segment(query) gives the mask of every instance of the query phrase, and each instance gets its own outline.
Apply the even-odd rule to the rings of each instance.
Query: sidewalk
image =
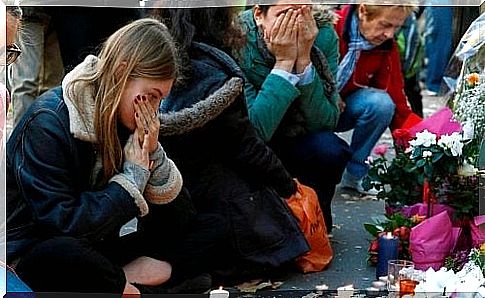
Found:
[[[328,268],[321,272],[309,274],[303,274],[295,272],[288,273],[287,277],[276,291],[259,293],[253,295],[249,294],[243,297],[320,297],[315,290],[316,285],[326,285],[333,293],[339,287],[352,284],[355,289],[365,290],[376,279],[375,268],[367,264],[368,249],[371,237],[363,227],[363,223],[372,221],[372,217],[384,215],[384,201],[379,201],[369,196],[361,196],[355,192],[338,189],[332,204],[332,209],[334,216],[334,222],[333,237],[331,241],[334,252],[334,259]],[[430,115],[445,105],[441,97],[423,97],[423,104],[425,117]],[[392,145],[392,138],[388,129],[381,139],[379,143],[387,143]],[[340,134],[345,140],[350,141],[351,133]]]

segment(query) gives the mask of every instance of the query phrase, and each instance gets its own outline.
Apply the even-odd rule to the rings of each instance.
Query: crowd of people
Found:
[[[32,290],[42,292],[175,293],[207,290],[213,282],[228,283],[247,274],[266,272],[291,265],[295,259],[309,251],[310,247],[285,201],[296,194],[296,180],[313,188],[317,193],[328,233],[333,227],[331,205],[337,185],[365,193],[361,183],[368,170],[366,159],[388,126],[392,130],[422,119],[408,106],[399,49],[395,37],[401,27],[417,11],[415,6],[346,5],[335,11],[326,7],[277,3],[270,5],[256,5],[240,12],[236,7],[177,9],[152,9],[132,14],[134,20],[109,32],[99,49],[86,56],[80,45],[70,52],[64,34],[58,33],[57,70],[66,74],[48,90],[44,91],[47,75],[40,75],[50,63],[45,46],[24,47],[7,38],[7,64],[11,65],[12,106],[22,105],[14,114],[6,149],[7,210],[7,264]],[[12,6],[7,24],[14,35],[22,13]],[[335,133],[352,129],[353,133],[350,145]],[[27,16],[46,16],[47,11],[30,7]],[[39,30],[46,33],[52,28],[44,23]],[[28,58],[13,63],[20,53]],[[83,41],[72,30],[70,38]]]

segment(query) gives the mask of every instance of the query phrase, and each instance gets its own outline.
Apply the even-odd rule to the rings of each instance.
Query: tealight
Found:
[[[386,276],[381,276],[378,278],[381,282],[382,281],[386,283],[388,281],[388,277]]]
[[[386,285],[387,284],[383,281],[379,280],[377,281],[373,281],[372,283],[372,287],[379,289],[384,288]]]
[[[223,290],[222,286],[217,289],[210,291],[209,296],[209,298],[228,298],[229,296],[229,292],[227,290]]]
[[[369,297],[370,296],[378,295],[380,291],[378,288],[373,287],[369,287],[367,288],[366,289],[366,293]]]

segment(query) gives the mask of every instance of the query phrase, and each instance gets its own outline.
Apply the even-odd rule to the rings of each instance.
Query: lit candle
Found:
[[[389,232],[378,239],[378,262],[376,270],[376,277],[378,278],[382,276],[386,276],[388,273],[388,261],[398,259],[398,244],[399,238],[395,237]]]
[[[223,290],[223,287],[221,286],[220,285],[219,289],[214,290],[210,291],[210,292],[209,298],[228,298],[229,296],[229,292],[227,290]]]
[[[379,295],[380,290],[377,288],[373,287],[369,287],[364,290],[366,290],[366,294],[369,296],[375,296]]]
[[[385,287],[386,286],[386,282],[379,280],[377,281],[373,281],[372,283],[372,287],[379,289],[381,289]]]

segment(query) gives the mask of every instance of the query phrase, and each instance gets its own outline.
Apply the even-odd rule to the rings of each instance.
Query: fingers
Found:
[[[145,133],[142,147],[142,155],[148,157],[149,153],[149,134],[147,133]]]
[[[279,35],[289,35],[288,29],[288,25],[293,16],[293,9],[290,9],[285,13],[284,18],[281,24],[281,27],[279,31]]]
[[[291,39],[295,39],[297,35],[297,24],[296,20],[299,15],[299,10],[297,11],[292,11],[290,19],[287,24],[286,30],[285,34],[291,38]]]
[[[286,14],[280,14],[277,19],[272,28],[270,35],[270,41],[274,40],[278,35],[281,29],[281,25],[283,21],[286,16]]]
[[[138,127],[144,130],[149,130],[158,129],[157,123],[159,125],[158,115],[158,111],[155,111],[152,106],[149,102],[146,96],[138,96],[135,100],[135,120]]]

